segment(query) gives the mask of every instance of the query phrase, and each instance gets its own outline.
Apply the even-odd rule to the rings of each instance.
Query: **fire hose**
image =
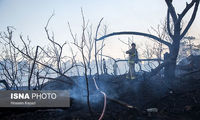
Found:
[[[104,104],[103,109],[101,115],[98,120],[102,120],[103,117],[105,112],[106,106],[106,93],[100,90],[98,86],[97,85],[95,78],[96,77],[93,77],[94,83],[97,90],[98,91],[102,94],[103,94],[104,98]]]

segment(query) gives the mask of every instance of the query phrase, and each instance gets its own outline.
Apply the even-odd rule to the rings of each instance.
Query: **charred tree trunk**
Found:
[[[179,43],[172,43],[176,45],[174,46],[178,46],[176,47],[172,47],[171,51],[170,49],[169,58],[169,62],[166,66],[165,68],[166,72],[165,70],[165,75],[166,79],[169,79],[170,80],[175,78],[176,64],[176,62],[179,50]]]
[[[168,50],[170,51],[169,56],[169,63],[165,70],[167,70],[167,72],[165,72],[165,75],[167,79],[171,80],[175,78],[176,64],[177,59],[179,51],[180,45],[180,39],[181,41],[180,36],[181,27],[180,29],[180,23],[181,22],[177,23],[176,24],[174,27],[174,36],[172,38],[173,42],[171,48]]]
[[[173,42],[172,43],[171,47],[169,49],[170,53],[169,54],[169,64],[166,66],[165,71],[166,69],[165,74],[166,78],[171,81],[172,80],[175,78],[176,69],[176,65],[177,57],[179,52],[180,44],[181,39],[183,38],[190,28],[194,20],[195,19],[199,4],[199,0],[193,0],[188,4],[187,2],[185,8],[182,12],[181,14],[177,14],[171,0],[165,0],[166,3],[168,7],[167,16],[167,30],[169,35]],[[183,31],[184,32],[181,32],[182,28],[181,23],[183,18],[186,14],[194,5],[194,9],[191,17],[188,23]],[[170,16],[172,20],[172,26],[170,26]],[[173,28],[173,29],[170,28],[174,27]]]

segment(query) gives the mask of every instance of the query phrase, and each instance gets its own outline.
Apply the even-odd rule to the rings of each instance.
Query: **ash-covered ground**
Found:
[[[150,79],[142,79],[142,77],[138,76],[138,79],[132,80],[126,79],[126,75],[115,76],[109,75],[100,75],[98,79],[100,80],[96,79],[98,87],[100,88],[100,90],[105,92],[107,96],[107,101],[105,113],[103,119],[106,120],[197,120],[200,116],[200,72],[196,71],[188,74],[185,74],[180,77],[175,79],[170,83],[159,75],[155,76]],[[75,82],[75,86],[70,86],[62,82],[54,81],[47,83],[44,87],[44,89],[51,89],[58,90],[67,89],[70,91],[71,101],[71,106],[68,108],[59,108],[55,109],[47,108],[18,108],[6,109],[1,108],[0,114],[2,119],[7,120],[5,119],[19,120],[26,119],[33,120],[37,119],[64,120],[97,120],[101,115],[104,104],[104,97],[100,92],[96,90],[93,79],[94,75],[89,78],[90,104],[93,112],[92,116],[88,109],[87,99],[86,85],[84,77],[71,77]],[[169,84],[174,83],[171,85]]]

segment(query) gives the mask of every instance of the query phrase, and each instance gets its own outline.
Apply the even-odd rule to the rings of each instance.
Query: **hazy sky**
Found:
[[[85,16],[93,25],[95,30],[99,20],[104,16],[103,24],[108,25],[108,32],[125,31],[137,31],[146,32],[151,26],[155,27],[161,22],[165,20],[167,8],[164,0],[99,0],[0,0],[0,31],[5,31],[7,26],[14,26],[16,29],[15,35],[24,34],[22,35],[27,36],[28,34],[34,45],[46,45],[47,43],[46,35],[44,30],[44,26],[45,26],[48,19],[51,15],[54,10],[55,12],[55,16],[51,21],[49,27],[50,30],[55,32],[55,37],[58,42],[62,43],[65,41],[71,41],[72,39],[69,33],[67,22],[70,22],[72,30],[77,34],[81,34],[81,21],[82,23],[80,8],[83,8]],[[122,43],[116,40],[119,37],[112,37],[106,42],[106,46],[105,48],[106,54],[112,53],[112,57],[117,57],[122,56],[122,51],[128,49],[126,45],[122,45]],[[200,11],[198,11],[198,14],[190,32],[193,36],[199,37],[200,25]],[[191,0],[174,0],[174,5],[178,12],[185,8],[185,2]],[[144,37],[134,37],[138,46],[144,43]],[[188,20],[189,14],[184,20],[186,23]],[[121,37],[121,39],[127,41],[127,37]],[[18,42],[20,38],[16,38],[15,41]]]

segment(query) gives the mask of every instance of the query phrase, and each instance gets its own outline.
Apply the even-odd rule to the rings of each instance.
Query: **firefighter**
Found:
[[[138,55],[135,43],[132,43],[131,46],[131,50],[130,48],[127,52],[126,50],[126,54],[129,54],[129,60],[128,58],[129,68],[129,72],[127,78],[131,79],[135,79],[135,63],[137,63],[138,59]]]
[[[105,59],[103,57],[103,68],[104,74],[107,74],[107,70],[106,63]]]

